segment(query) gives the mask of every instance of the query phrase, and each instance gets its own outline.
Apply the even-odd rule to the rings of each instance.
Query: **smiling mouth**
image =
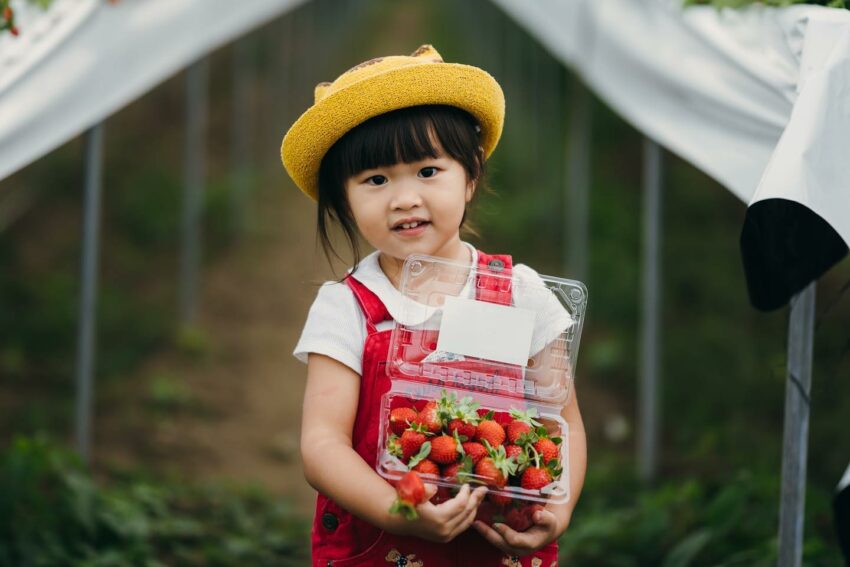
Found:
[[[395,231],[399,231],[411,229],[426,225],[431,223],[428,221],[416,221],[408,223],[402,223],[392,228]]]

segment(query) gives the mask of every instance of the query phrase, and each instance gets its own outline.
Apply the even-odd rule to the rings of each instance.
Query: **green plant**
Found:
[[[775,564],[778,517],[779,482],[776,474],[741,470],[728,476],[729,480],[686,478],[670,479],[653,488],[641,487],[625,470],[631,470],[632,463],[608,459],[592,463],[583,493],[569,528],[560,541],[562,561],[572,566],[624,566],[659,565],[665,567],[684,567],[692,565],[753,566]],[[829,500],[822,489],[810,485],[806,519],[804,562],[808,565],[841,565],[841,560],[830,529],[824,529],[823,517],[829,517]]]
[[[308,524],[285,504],[259,489],[192,485],[137,479],[102,487],[94,481],[75,455],[42,437],[18,439],[0,455],[0,565],[84,565],[88,566],[125,565],[303,565],[309,555]]]

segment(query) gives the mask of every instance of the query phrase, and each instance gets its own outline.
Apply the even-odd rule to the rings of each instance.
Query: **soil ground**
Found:
[[[140,368],[129,392],[125,381],[119,390],[105,392],[98,401],[94,462],[98,469],[141,467],[180,478],[258,484],[275,494],[291,498],[297,508],[311,514],[316,492],[304,481],[298,453],[302,399],[306,375],[304,366],[291,355],[316,288],[313,284],[331,278],[331,271],[313,245],[314,206],[295,190],[276,187],[261,191],[249,216],[251,228],[204,273],[197,325],[203,339],[202,355],[190,356],[180,349],[168,349],[153,356]],[[155,393],[165,387],[173,389],[170,412],[168,393]]]

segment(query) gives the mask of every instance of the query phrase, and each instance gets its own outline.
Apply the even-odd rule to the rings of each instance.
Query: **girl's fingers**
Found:
[[[486,492],[486,488],[473,491],[469,485],[464,485],[464,488],[467,488],[467,492],[471,492],[468,496],[464,507],[460,512],[447,523],[453,533],[459,533],[469,527],[474,519],[481,501]]]
[[[460,527],[459,532],[464,531],[470,527],[475,520],[478,511],[478,507],[485,496],[487,492],[486,487],[481,487],[472,492],[470,499],[470,503],[467,509]]]
[[[554,530],[557,526],[557,517],[549,510],[544,509],[536,512],[532,518],[535,524],[536,525],[541,526],[549,530]]]
[[[436,485],[428,483],[424,483],[425,491],[425,500],[428,501],[435,495],[438,489]]]
[[[480,521],[474,521],[473,526],[482,536],[486,540],[494,546],[507,553],[512,552],[506,546],[504,540],[500,534],[484,523]]]
[[[522,548],[528,546],[527,537],[520,533],[515,531],[505,524],[499,523],[493,524],[493,529],[507,544],[513,548]]]

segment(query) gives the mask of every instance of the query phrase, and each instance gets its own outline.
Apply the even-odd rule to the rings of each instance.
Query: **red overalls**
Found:
[[[312,532],[312,566],[317,567],[401,567],[478,567],[557,567],[558,545],[554,542],[534,554],[521,558],[509,557],[488,542],[472,527],[449,543],[440,544],[413,537],[400,536],[385,532],[354,516],[320,493],[317,498],[316,512]],[[376,459],[380,413],[380,401],[391,385],[386,370],[391,330],[377,331],[376,324],[392,318],[384,305],[377,296],[354,278],[345,278],[365,316],[367,333],[362,359],[362,373],[357,412],[352,434],[353,448],[374,469]],[[476,299],[506,304],[511,304],[510,290],[498,289],[494,279],[480,274],[476,286]],[[479,270],[495,266],[492,271],[510,275],[511,256],[490,256],[479,252]]]

